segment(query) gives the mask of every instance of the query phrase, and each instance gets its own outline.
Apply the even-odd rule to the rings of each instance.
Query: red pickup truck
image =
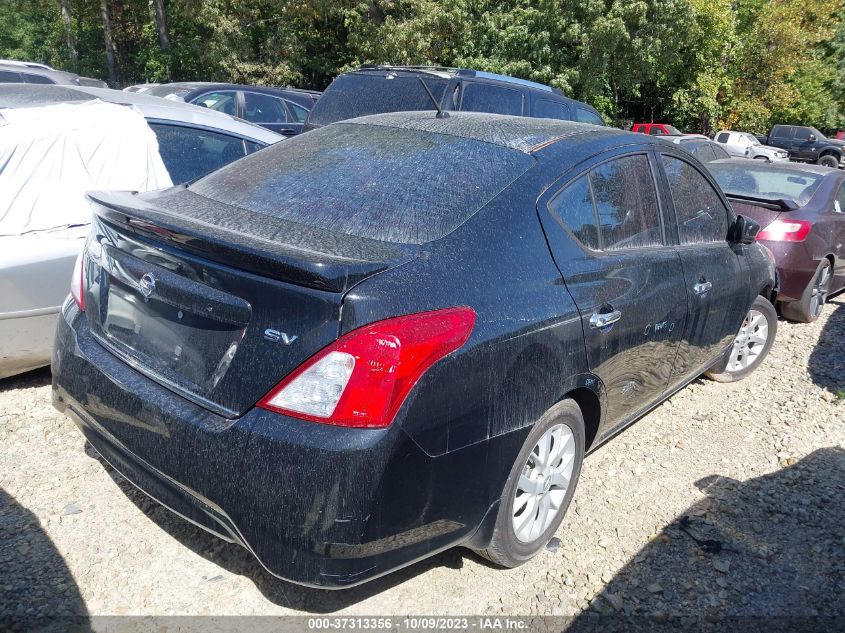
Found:
[[[632,126],[631,131],[652,135],[681,135],[682,133],[672,125],[660,123],[637,123]]]

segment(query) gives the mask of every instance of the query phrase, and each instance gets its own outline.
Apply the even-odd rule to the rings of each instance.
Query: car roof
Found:
[[[78,80],[78,75],[72,73],[44,67],[30,65],[18,62],[0,62],[0,70],[12,72],[23,73],[42,76],[52,79],[60,84],[69,85],[76,85]]]
[[[485,79],[520,85],[561,96],[566,96],[558,89],[541,83],[510,76],[484,71],[462,68],[439,66],[412,66],[390,65],[364,65],[357,69],[344,74],[389,70],[400,72],[405,72],[425,74],[432,74],[446,78],[458,76]]]
[[[63,86],[16,84],[8,84],[0,89],[0,108],[34,107],[56,103],[85,101],[96,98],[106,102],[136,107],[145,118],[185,123],[212,128],[250,138],[265,144],[274,143],[285,138],[269,130],[223,113],[179,101],[174,101],[140,93],[82,86]]]
[[[152,85],[149,91],[159,96],[164,96],[169,93],[181,93],[180,95],[202,90],[233,90],[250,91],[292,98],[299,97],[311,103],[322,94],[321,92],[291,87],[272,86],[250,85],[221,82],[213,82],[194,81],[190,82],[175,82]]]
[[[356,124],[380,126],[450,135],[493,144],[531,154],[568,137],[611,138],[619,137],[627,142],[648,143],[649,139],[636,134],[612,128],[570,121],[472,112],[449,112],[447,118],[437,118],[435,111],[404,111],[400,112],[370,115],[336,122],[330,125]]]
[[[760,161],[753,161],[746,158],[731,158],[729,159],[721,159],[711,162],[710,165],[734,165],[742,167],[753,167],[756,171],[765,170],[776,172],[812,173],[824,176],[842,174],[840,170],[832,169],[827,167],[805,163],[799,163],[787,161],[766,162]]]

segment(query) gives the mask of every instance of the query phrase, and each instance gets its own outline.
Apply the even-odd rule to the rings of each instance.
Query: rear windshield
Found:
[[[724,192],[774,200],[786,199],[795,201],[799,206],[804,206],[810,200],[823,179],[822,175],[790,169],[780,170],[775,167],[755,166],[752,161],[750,166],[731,164],[711,163],[708,167]]]
[[[190,189],[199,195],[275,218],[339,233],[389,242],[420,244],[438,239],[451,232],[533,165],[534,159],[527,154],[493,144],[449,135],[372,125],[342,123],[315,130],[262,150],[217,171],[191,185]]]
[[[370,73],[355,73],[343,75],[336,78],[313,107],[308,120],[309,124],[318,126],[365,115],[403,111],[435,110],[434,104],[420,81],[421,77],[438,102],[442,99],[448,80],[440,77],[389,71],[379,71]]]

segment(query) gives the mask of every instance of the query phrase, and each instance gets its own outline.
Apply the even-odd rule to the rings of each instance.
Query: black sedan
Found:
[[[575,489],[584,457],[704,371],[721,381],[739,380],[761,363],[775,338],[777,319],[769,299],[774,285],[774,262],[753,240],[757,224],[736,216],[707,171],[689,153],[654,138],[579,123],[484,114],[403,112],[335,123],[247,157],[185,187],[144,194],[93,193],[96,219],[60,320],[53,362],[53,399],[105,459],[152,497],[197,524],[248,549],[274,574],[297,583],[333,588],[355,585],[455,545],[470,547],[502,566],[516,566],[536,554],[557,530]]]
[[[300,133],[311,109],[319,97],[319,92],[290,88],[202,82],[176,82],[149,86],[140,91],[145,94],[180,100],[236,116],[285,136],[292,136]]]

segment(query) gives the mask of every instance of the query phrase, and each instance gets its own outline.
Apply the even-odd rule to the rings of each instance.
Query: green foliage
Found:
[[[775,122],[801,122],[829,130],[845,126],[845,9],[840,0],[513,0],[507,3],[483,0],[165,0],[171,48],[162,50],[149,0],[106,0],[114,33],[119,80],[125,84],[147,81],[205,80],[324,88],[338,72],[365,63],[428,64],[468,67],[502,73],[546,83],[595,106],[610,123],[666,120],[684,129],[709,132],[724,126],[763,133]],[[0,56],[41,61],[91,76],[107,77],[100,0],[68,0],[79,58],[71,61],[57,0],[0,0]]]

